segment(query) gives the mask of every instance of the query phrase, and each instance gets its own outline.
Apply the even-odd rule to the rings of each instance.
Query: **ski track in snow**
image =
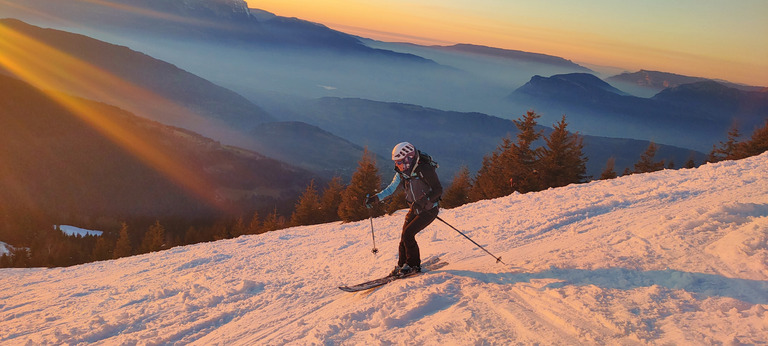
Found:
[[[371,254],[370,221],[297,227],[264,234],[170,249],[162,252],[65,268],[0,269],[0,345],[46,344],[302,344],[690,344],[768,344],[768,153],[746,160],[708,164],[696,169],[668,170],[484,201],[440,213],[445,219],[510,265],[503,266],[438,220],[417,236],[424,258],[439,256],[451,264],[441,269],[364,292],[348,293],[337,290],[338,285],[356,283],[385,274],[396,261],[396,249],[404,211],[374,219],[379,255]]]

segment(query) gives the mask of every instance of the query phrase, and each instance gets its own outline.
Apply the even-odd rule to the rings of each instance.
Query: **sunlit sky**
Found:
[[[632,1],[600,0],[547,0],[541,1],[489,0],[248,0],[249,6],[287,17],[295,17],[319,23],[340,31],[384,41],[408,42],[431,45],[446,45],[458,43],[468,43],[554,55],[582,63],[617,67],[633,71],[643,69],[722,79],[754,85],[768,86],[768,0],[654,0]]]

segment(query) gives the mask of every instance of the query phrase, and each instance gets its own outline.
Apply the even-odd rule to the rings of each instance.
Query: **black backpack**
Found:
[[[426,153],[419,151],[418,150],[419,159],[418,164],[420,165],[425,164],[429,164],[435,168],[436,170],[439,166],[439,164],[435,161],[433,160],[431,156]]]

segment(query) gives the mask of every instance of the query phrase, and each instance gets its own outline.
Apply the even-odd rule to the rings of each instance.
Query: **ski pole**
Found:
[[[500,256],[498,257],[494,255],[479,244],[463,233],[459,230],[442,219],[438,216],[436,218],[450,227],[456,231],[477,246],[496,259],[497,263],[501,263],[505,265],[507,264],[502,261]]]
[[[376,248],[375,239],[374,229],[373,225],[372,216],[373,216],[371,211],[369,209],[369,217],[371,228],[372,238],[373,242],[373,246],[372,250],[371,250],[373,254],[377,254],[378,253],[378,249]]]

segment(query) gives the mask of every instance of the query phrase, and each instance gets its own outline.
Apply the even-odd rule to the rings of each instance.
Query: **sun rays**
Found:
[[[215,190],[206,180],[202,173],[191,170],[177,158],[163,151],[149,139],[125,130],[116,120],[103,115],[98,103],[78,97],[84,95],[89,98],[111,104],[124,105],[126,101],[125,97],[136,102],[143,102],[144,111],[151,110],[153,106],[185,108],[97,67],[91,65],[71,55],[59,50],[16,29],[11,25],[0,24],[0,68],[40,90],[49,98],[57,103],[115,143],[192,194],[211,205],[220,205]],[[185,113],[192,117],[197,117],[192,111]]]

